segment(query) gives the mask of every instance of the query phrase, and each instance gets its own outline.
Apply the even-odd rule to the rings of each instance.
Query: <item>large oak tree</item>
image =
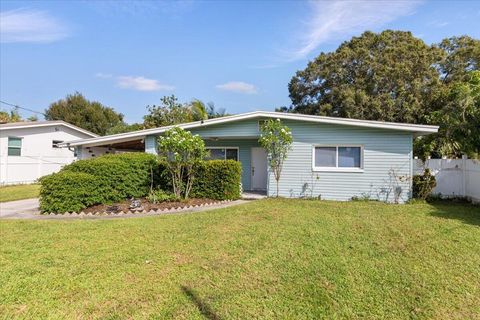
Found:
[[[102,105],[100,102],[87,100],[83,95],[78,92],[74,94],[68,95],[65,98],[51,104],[45,112],[45,116],[46,120],[63,120],[79,127],[90,131],[99,135],[105,135],[112,128],[124,122],[122,113],[117,113],[113,108]]]
[[[292,103],[290,108],[281,108],[280,110],[301,113],[383,121],[435,124],[441,125],[440,132],[427,139],[417,141],[416,150],[420,156],[459,156],[466,153],[472,156],[478,155],[478,139],[471,139],[470,134],[478,134],[478,107],[474,93],[478,74],[472,73],[479,69],[480,61],[480,41],[467,36],[445,38],[441,43],[430,46],[408,32],[387,30],[380,33],[366,32],[361,35],[341,44],[334,52],[322,53],[302,70],[298,71],[289,84],[289,90]],[[453,126],[460,130],[452,130]]]
[[[297,72],[289,84],[289,88],[293,111],[302,113],[363,119],[405,122],[420,122],[429,107],[429,101],[439,82],[438,72],[433,64],[441,58],[441,50],[426,45],[422,40],[416,38],[409,32],[386,30],[379,34],[367,32],[344,43],[334,52],[322,53],[314,60],[309,63],[306,69]]]

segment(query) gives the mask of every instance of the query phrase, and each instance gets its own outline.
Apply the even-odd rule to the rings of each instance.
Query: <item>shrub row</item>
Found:
[[[153,177],[153,184],[157,183],[160,177],[157,159],[154,155],[142,153],[126,153],[114,155],[106,155],[101,157],[85,160],[80,160],[64,167],[60,172],[41,178],[40,201],[40,209],[44,212],[68,212],[80,210],[95,204],[106,204],[123,200],[132,197],[142,197],[148,194]]]
[[[60,172],[41,178],[40,201],[40,208],[42,212],[54,212],[61,213],[66,212],[79,211],[89,206],[97,204],[107,204],[124,200],[133,197],[137,198],[146,196],[149,192],[151,187],[171,192],[170,174],[166,171],[164,164],[158,163],[156,155],[141,153],[125,153],[114,155],[108,155],[86,160],[80,160],[64,167]],[[197,169],[196,176],[193,186],[191,196],[199,198],[207,198],[219,200],[228,200],[240,198],[241,163],[232,160],[224,161],[218,160],[202,162]]]
[[[196,177],[192,187],[192,197],[201,198],[206,198],[218,200],[232,200],[240,198],[241,189],[240,191],[241,174],[242,170],[240,162],[232,160],[213,160],[211,161],[204,161],[198,168],[196,172]]]

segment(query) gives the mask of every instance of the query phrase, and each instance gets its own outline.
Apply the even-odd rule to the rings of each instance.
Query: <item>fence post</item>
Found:
[[[467,164],[467,159],[468,159],[467,155],[462,155],[462,196],[467,196],[466,191],[466,186],[467,172],[466,168]]]

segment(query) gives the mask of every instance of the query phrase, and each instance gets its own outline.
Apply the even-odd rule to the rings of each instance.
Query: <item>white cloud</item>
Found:
[[[216,88],[221,90],[241,93],[248,94],[253,94],[257,93],[257,88],[252,84],[247,83],[238,81],[232,81],[224,84],[216,85]]]
[[[95,74],[95,78],[96,77],[104,79],[108,79],[113,77],[113,75],[112,74],[108,74],[99,72]]]
[[[412,0],[384,1],[371,1],[359,0],[357,1],[319,1],[310,3],[312,15],[301,32],[302,35],[298,39],[300,43],[297,48],[286,53],[287,60],[296,60],[304,58],[318,48],[318,46],[333,39],[339,38],[343,39],[348,36],[373,28],[378,28],[402,16],[412,14],[421,1]]]
[[[154,79],[149,79],[142,76],[116,76],[112,74],[99,72],[95,74],[95,77],[103,79],[113,79],[116,83],[118,87],[126,89],[131,89],[141,91],[171,91],[175,90],[175,87],[170,85],[165,84],[161,84],[158,80]]]
[[[59,21],[45,11],[18,9],[6,11],[0,13],[0,42],[5,43],[23,42],[38,43],[48,43],[60,40],[68,36],[69,33],[66,27]]]
[[[131,89],[141,91],[159,91],[163,90],[167,91],[171,91],[175,89],[175,87],[170,85],[162,84],[159,83],[158,80],[150,79],[140,76],[135,77],[131,76],[118,76],[117,79],[117,84],[120,88]]]

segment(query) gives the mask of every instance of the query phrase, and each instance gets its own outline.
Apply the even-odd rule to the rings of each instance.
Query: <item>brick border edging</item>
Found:
[[[86,213],[82,211],[79,213],[75,212],[55,213],[42,213],[38,215],[42,216],[46,216],[69,217],[84,217],[97,216],[101,217],[112,216],[135,215],[144,215],[166,213],[173,213],[185,211],[192,209],[206,207],[215,206],[213,205],[223,204],[231,202],[236,200],[223,200],[219,201],[215,201],[201,204],[197,205],[187,205],[174,208],[167,208],[154,210],[152,209],[148,211],[146,210],[138,211],[133,211],[129,210],[125,212],[122,211],[118,212],[111,212],[101,211],[93,212]]]

